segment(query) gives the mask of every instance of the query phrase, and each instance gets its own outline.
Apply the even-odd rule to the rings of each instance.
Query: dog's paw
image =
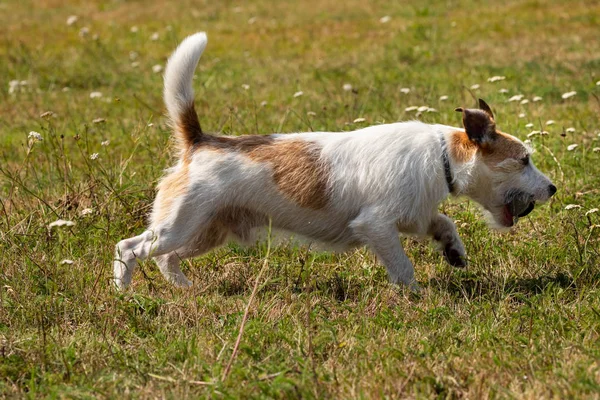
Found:
[[[467,262],[466,255],[463,249],[458,248],[450,244],[449,244],[444,247],[443,254],[446,260],[451,266],[459,268],[463,268],[467,266]]]
[[[124,290],[127,288],[131,281],[132,274],[126,262],[120,259],[115,259],[113,262],[113,267],[114,273],[113,278],[113,282],[116,288],[120,290]]]
[[[175,280],[171,281],[175,286],[186,289],[192,286],[193,285],[192,281],[188,280],[182,273],[182,275],[178,277]]]
[[[408,288],[412,294],[417,295],[421,294],[422,290],[421,286],[420,286],[416,280],[413,280],[408,286]]]

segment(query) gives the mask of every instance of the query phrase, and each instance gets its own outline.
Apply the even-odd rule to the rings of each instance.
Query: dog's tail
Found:
[[[177,149],[182,153],[201,140],[203,135],[194,104],[194,91],[192,85],[192,81],[197,64],[207,44],[207,35],[203,32],[199,32],[188,37],[179,45],[168,61],[164,77],[164,99],[175,134]]]

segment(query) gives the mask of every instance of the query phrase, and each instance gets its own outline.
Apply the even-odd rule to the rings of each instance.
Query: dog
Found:
[[[448,263],[459,268],[466,265],[465,249],[452,220],[437,211],[439,205],[448,195],[469,197],[480,205],[488,215],[492,228],[509,228],[556,192],[556,186],[532,164],[530,148],[515,137],[497,130],[492,109],[480,98],[478,109],[458,108],[465,129],[416,121],[377,125],[350,132],[317,132],[240,136],[213,136],[203,132],[194,105],[193,74],[207,43],[207,34],[200,32],[186,38],[168,60],[164,78],[164,99],[173,130],[179,159],[159,182],[148,229],[140,235],[120,241],[116,246],[114,265],[114,284],[123,290],[130,284],[137,261],[153,257],[165,278],[176,286],[187,287],[192,284],[179,268],[180,260],[197,256],[225,243],[228,237],[244,242],[249,241],[256,230],[267,226],[298,234],[309,239],[347,249],[367,245],[386,268],[391,282],[419,291],[413,267],[400,242],[399,233],[430,236],[438,243]]]

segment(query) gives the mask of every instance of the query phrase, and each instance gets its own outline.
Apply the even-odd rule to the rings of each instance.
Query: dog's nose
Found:
[[[548,188],[548,189],[550,196],[552,196],[556,193],[557,189],[556,185],[550,184]]]

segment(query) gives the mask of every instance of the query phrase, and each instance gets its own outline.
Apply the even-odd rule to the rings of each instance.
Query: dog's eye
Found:
[[[529,156],[526,156],[520,160],[523,165],[526,166],[529,164]]]

